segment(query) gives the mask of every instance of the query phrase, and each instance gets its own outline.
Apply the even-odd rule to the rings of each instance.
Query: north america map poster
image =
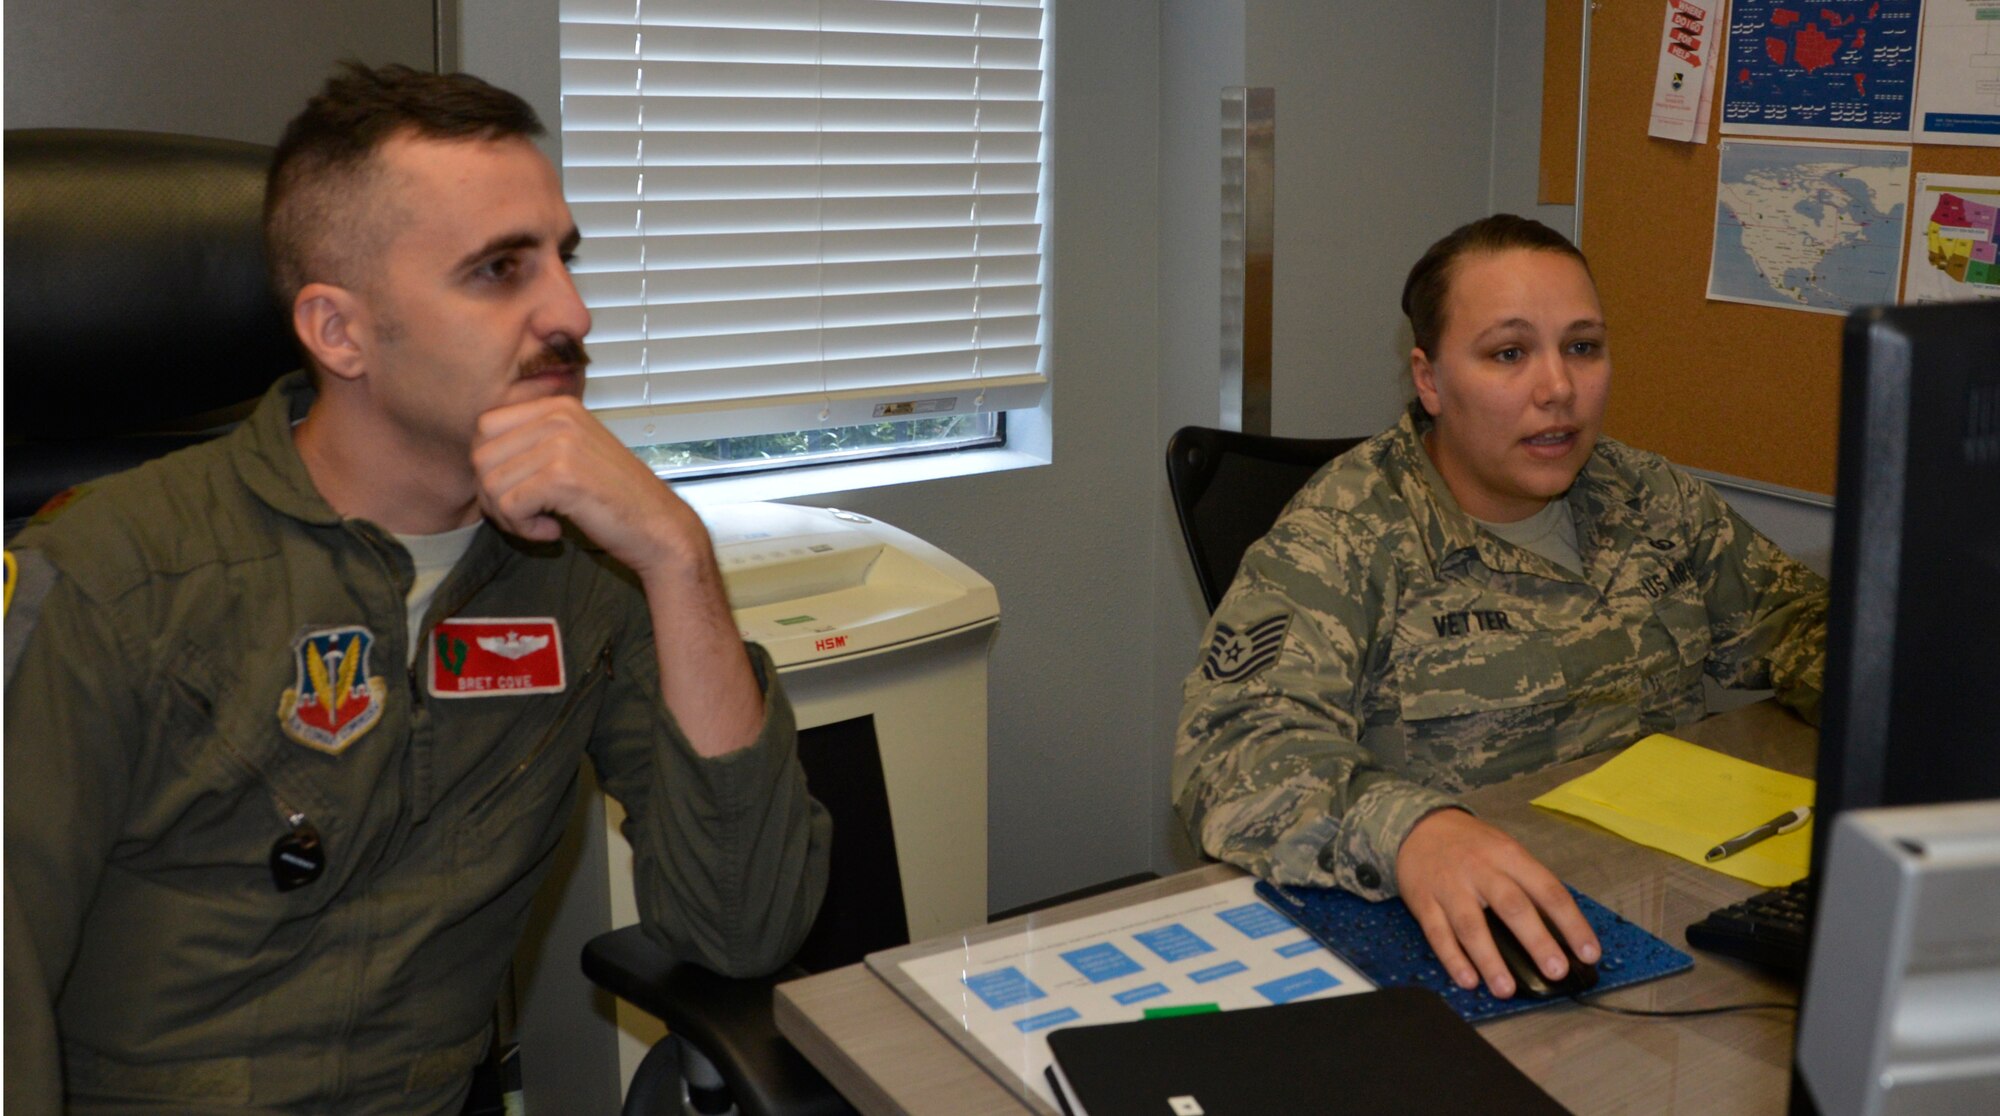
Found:
[[[1710,299],[1843,315],[1856,306],[1896,302],[1911,173],[1909,147],[1726,139],[1721,142],[1714,237],[1707,295]]]
[[[1729,39],[1723,65],[1722,133],[1816,139],[1907,140],[1910,135],[1920,32],[1921,0],[1734,0],[1729,15]]]

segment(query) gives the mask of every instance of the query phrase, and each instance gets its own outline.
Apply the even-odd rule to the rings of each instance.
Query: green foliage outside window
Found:
[[[998,440],[995,418],[991,413],[937,417],[636,447],[635,451],[657,475],[669,476],[742,471],[801,463],[809,455],[827,455],[814,463],[898,451],[956,448]]]

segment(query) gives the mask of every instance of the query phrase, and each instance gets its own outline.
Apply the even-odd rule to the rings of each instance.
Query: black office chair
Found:
[[[1230,585],[1247,548],[1270,530],[1290,498],[1326,463],[1364,440],[1360,438],[1307,439],[1257,435],[1190,425],[1177,431],[1169,440],[1166,454],[1170,493],[1206,606],[1212,612]]]
[[[826,807],[836,823],[826,895],[811,932],[795,958],[778,972],[762,978],[728,978],[691,963],[678,963],[634,925],[599,935],[584,946],[582,969],[593,982],[666,1023],[668,1035],[650,1049],[634,1077],[623,1104],[624,1116],[680,1116],[684,1088],[690,1108],[701,1113],[727,1113],[732,1105],[745,1116],[845,1116],[855,1111],[775,1029],[772,992],[777,983],[860,960],[867,953],[908,943],[907,921],[879,751],[871,717],[801,730],[798,749],[811,793]]]
[[[288,323],[270,295],[259,226],[269,147],[184,135],[72,129],[31,129],[5,133],[5,355],[8,372],[5,423],[5,514],[8,536],[51,497],[70,487],[213,436],[244,416],[274,379],[300,364]]]
[[[773,990],[778,983],[860,961],[869,953],[908,943],[907,917],[882,770],[871,717],[801,730],[799,750],[810,790],[836,821],[827,891],[812,931],[791,963],[768,977],[732,980],[690,963],[676,963],[635,925],[599,935],[584,946],[582,965],[591,981],[663,1021],[670,1032],[645,1056],[624,1099],[623,1116],[681,1116],[684,1090],[689,1108],[698,1113],[740,1112],[744,1116],[844,1116],[855,1111],[777,1030],[773,1014]],[[1156,878],[1145,871],[992,915],[996,921]]]

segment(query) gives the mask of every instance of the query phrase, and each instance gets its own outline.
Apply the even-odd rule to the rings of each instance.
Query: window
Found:
[[[1005,409],[1035,406],[1046,387],[1044,21],[1041,0],[561,0],[561,83],[565,188],[585,239],[574,273],[595,319],[586,403],[660,471],[712,470],[729,460],[814,459],[992,439]]]

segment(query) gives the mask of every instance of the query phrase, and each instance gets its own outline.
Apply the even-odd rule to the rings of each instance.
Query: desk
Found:
[[[1788,1012],[1748,1012],[1671,1021],[1626,1018],[1567,1004],[1479,1025],[1481,1033],[1511,1060],[1575,1113],[1775,1114],[1784,1110],[1795,1016]],[[774,1009],[779,1030],[860,1110],[870,1116],[1021,1116],[1029,1110],[862,964],[779,985]],[[1715,907],[1755,894],[1756,887],[1611,835],[1589,823],[1529,806],[1532,797],[1609,759],[1597,755],[1465,795],[1480,815],[1511,833],[1562,878],[1670,943],[1686,948],[1683,928]],[[1815,733],[1787,711],[1766,701],[1708,719],[1677,733],[1685,739],[1783,771],[1811,776]],[[1697,963],[1691,972],[1607,994],[1604,1003],[1661,1010],[1767,1000],[1795,1002],[1797,989],[1736,962],[1693,951]],[[1032,919],[1044,925],[1146,900],[1167,881],[1158,881],[975,930],[974,940],[1015,932]],[[1216,864],[1197,871],[1221,879],[1237,870]]]

